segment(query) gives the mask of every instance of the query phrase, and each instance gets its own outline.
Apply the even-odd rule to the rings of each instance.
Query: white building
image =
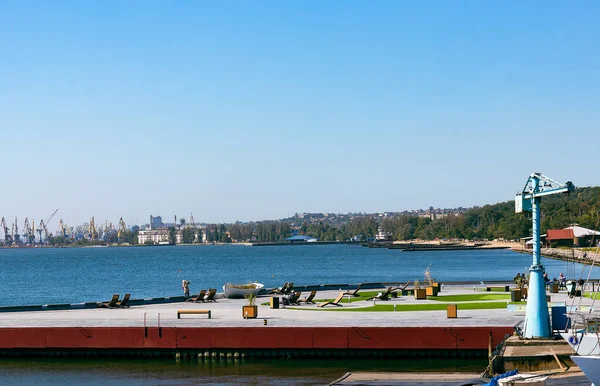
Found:
[[[155,244],[168,244],[169,240],[169,229],[158,229],[154,230],[140,230],[138,236],[138,244],[144,244],[149,241]],[[176,234],[176,244],[181,244],[183,240],[182,239],[182,231],[177,229]]]

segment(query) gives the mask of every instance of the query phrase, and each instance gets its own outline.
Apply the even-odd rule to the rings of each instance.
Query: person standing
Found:
[[[182,282],[182,288],[184,292],[184,296],[186,300],[187,299],[191,296],[189,295],[190,291],[189,286],[190,282],[184,279]]]

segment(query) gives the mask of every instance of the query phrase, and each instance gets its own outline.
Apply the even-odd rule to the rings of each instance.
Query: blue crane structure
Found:
[[[533,261],[530,269],[528,297],[523,336],[527,338],[549,338],[551,333],[550,320],[546,298],[546,293],[543,275],[544,268],[541,264],[540,245],[540,207],[541,197],[561,193],[570,193],[576,188],[570,181],[562,184],[539,173],[531,173],[521,193],[516,195],[515,204],[515,213],[532,212],[533,234]]]

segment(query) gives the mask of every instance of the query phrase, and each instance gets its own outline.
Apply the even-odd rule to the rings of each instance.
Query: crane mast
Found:
[[[118,242],[120,242],[123,235],[127,230],[127,229],[126,225],[124,221],[121,216],[118,225],[118,232],[117,236],[118,238]]]
[[[93,216],[90,221],[89,228],[90,239],[93,240],[99,239],[98,238],[98,233],[96,229],[94,218]]]
[[[551,331],[545,287],[543,276],[544,268],[541,263],[540,244],[540,226],[541,222],[540,207],[542,197],[550,195],[564,193],[568,194],[576,189],[570,181],[562,184],[539,173],[531,173],[522,191],[515,196],[515,213],[532,212],[533,254],[533,261],[529,271],[529,290],[523,334],[525,338],[549,338]]]
[[[2,217],[0,226],[1,225],[4,231],[4,245],[6,246],[10,246],[12,243],[12,235],[13,234],[9,233],[9,229],[6,223],[6,221],[4,217]]]
[[[15,215],[15,220],[13,224],[12,230],[12,234],[14,243],[18,245],[21,243],[20,236],[18,229],[17,217]]]

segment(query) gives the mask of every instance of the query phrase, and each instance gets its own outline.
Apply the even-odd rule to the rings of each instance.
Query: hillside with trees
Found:
[[[313,214],[302,216],[298,215],[283,220],[228,224],[208,224],[205,231],[209,242],[241,242],[245,241],[272,242],[282,241],[293,234],[305,235],[315,237],[322,241],[345,241],[357,235],[362,235],[364,239],[375,237],[379,227],[393,234],[393,240],[422,239],[426,240],[441,239],[496,239],[515,240],[531,235],[531,213],[514,214],[514,200],[495,204],[457,210],[446,210],[445,215],[435,219],[425,214],[420,215],[409,212],[377,214]],[[593,229],[597,229],[599,225],[600,199],[600,187],[583,187],[568,195],[555,195],[546,197],[542,200],[541,211],[542,220],[541,230],[561,228],[574,224]]]

